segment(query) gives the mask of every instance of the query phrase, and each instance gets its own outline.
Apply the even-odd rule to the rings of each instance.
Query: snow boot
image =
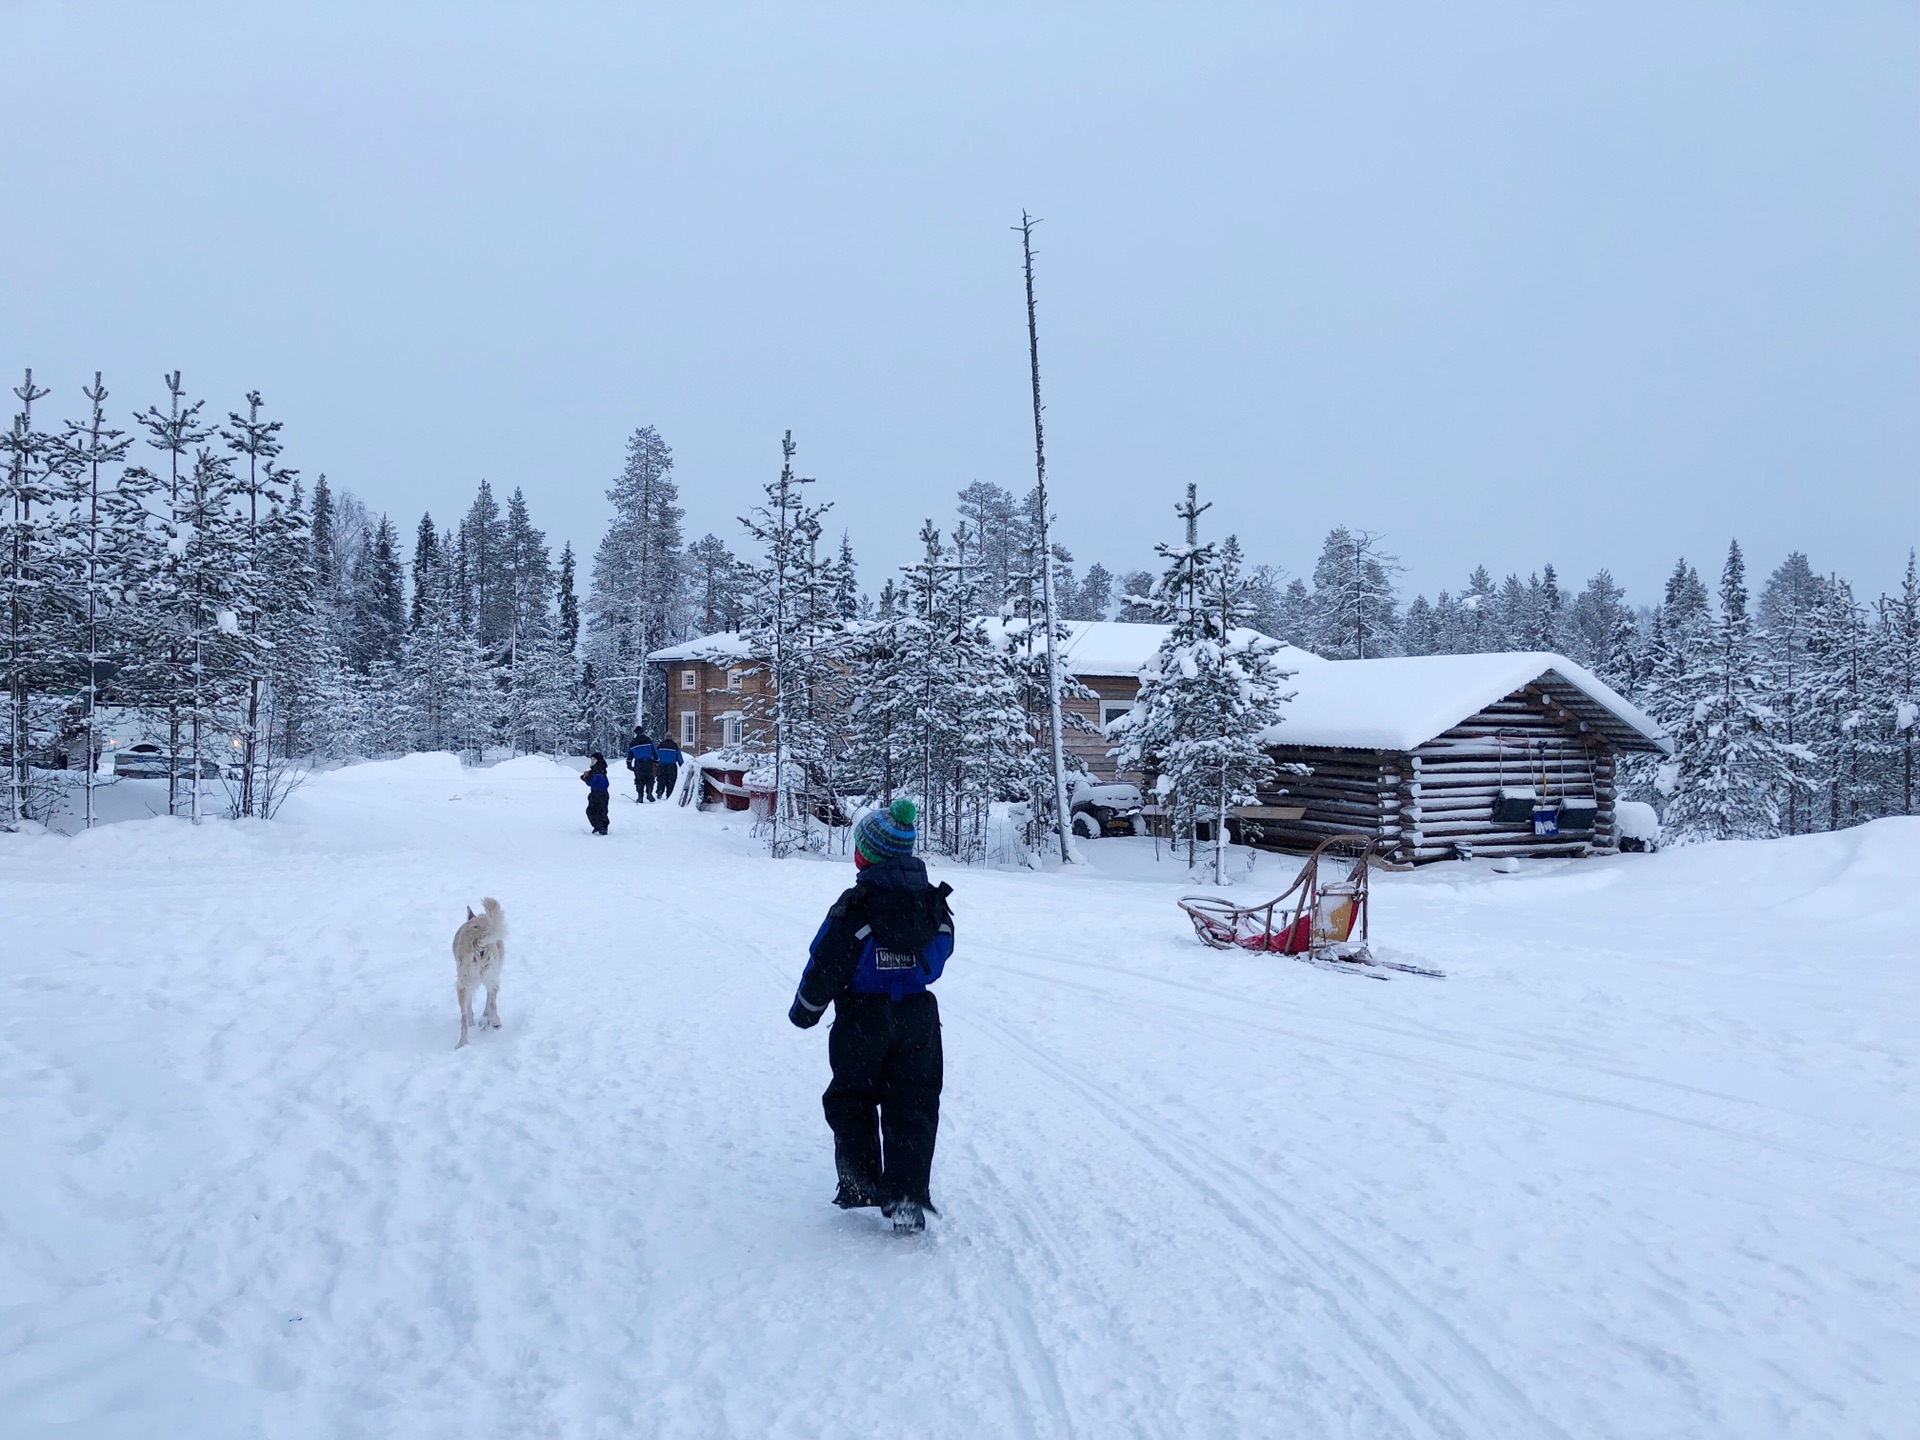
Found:
[[[879,1208],[881,1204],[879,1197],[871,1188],[856,1181],[841,1179],[833,1203],[843,1209]]]
[[[883,1213],[891,1220],[894,1233],[919,1233],[925,1230],[924,1211],[919,1202],[909,1199],[901,1199],[884,1208]]]

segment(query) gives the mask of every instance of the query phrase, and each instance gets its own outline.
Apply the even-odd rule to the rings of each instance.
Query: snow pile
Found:
[[[587,836],[578,779],[546,760],[465,771],[444,756],[319,775],[272,825],[136,820],[84,836],[0,836],[0,1134],[0,1433],[9,1436],[641,1435],[1911,1436],[1920,1391],[1920,1107],[1914,1089],[1920,821],[1887,821],[1837,835],[1528,866],[1498,881],[1481,861],[1377,878],[1373,930],[1387,954],[1447,969],[1447,981],[1374,981],[1196,945],[1172,899],[1192,886],[1145,841],[1090,842],[1087,870],[1043,875],[940,869],[955,884],[960,946],[941,986],[949,1074],[929,1235],[897,1243],[868,1215],[833,1211],[823,1037],[784,1022],[806,942],[850,866],[759,857],[739,817],[617,802],[608,840]],[[503,900],[511,929],[499,1031],[457,1053],[450,934],[483,893]],[[1264,855],[1239,894],[1281,889],[1292,865]]]

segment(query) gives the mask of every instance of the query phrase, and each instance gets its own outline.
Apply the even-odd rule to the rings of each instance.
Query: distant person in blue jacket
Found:
[[[610,788],[606,761],[603,753],[593,752],[589,769],[579,776],[589,787],[586,814],[594,833],[600,836],[608,835]]]
[[[655,796],[662,800],[671,799],[677,782],[678,770],[683,760],[682,753],[675,742],[669,739],[663,739],[654,746],[656,760],[655,779]]]
[[[839,1187],[834,1202],[844,1208],[879,1207],[898,1231],[920,1231],[931,1205],[930,1177],[944,1076],[938,1005],[927,987],[940,977],[955,942],[948,884],[931,885],[923,861],[913,855],[917,807],[903,798],[862,818],[855,832],[856,883],[836,900],[811,944],[810,958],[789,1013],[790,1022],[803,1029],[816,1025],[830,1002],[836,1009],[828,1045],[833,1078],[823,1096],[823,1108],[834,1137]]]
[[[636,727],[627,757],[627,765],[633,776],[636,803],[644,803],[651,799],[655,783],[656,749],[640,728]]]

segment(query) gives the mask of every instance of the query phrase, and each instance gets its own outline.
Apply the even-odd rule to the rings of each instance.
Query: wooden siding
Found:
[[[1277,745],[1270,751],[1278,762],[1308,764],[1312,774],[1280,781],[1281,793],[1262,793],[1262,802],[1302,804],[1306,813],[1300,820],[1264,824],[1264,843],[1287,849],[1305,849],[1334,832],[1349,831],[1383,837],[1399,859],[1416,863],[1449,858],[1464,844],[1477,856],[1568,856],[1615,851],[1615,750],[1539,689],[1528,685],[1409,753]],[[1541,797],[1594,800],[1595,823],[1590,835],[1535,837],[1530,822],[1501,825],[1492,820],[1496,791],[1502,786],[1532,786]]]

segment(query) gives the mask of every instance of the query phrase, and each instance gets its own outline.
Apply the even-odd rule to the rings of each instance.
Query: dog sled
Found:
[[[1238,949],[1282,955],[1318,965],[1361,972],[1397,971],[1441,978],[1441,972],[1378,958],[1371,951],[1369,929],[1369,880],[1376,841],[1360,833],[1331,836],[1315,847],[1290,886],[1274,899],[1254,905],[1238,905],[1218,896],[1187,896],[1178,901],[1202,942],[1215,949]]]

